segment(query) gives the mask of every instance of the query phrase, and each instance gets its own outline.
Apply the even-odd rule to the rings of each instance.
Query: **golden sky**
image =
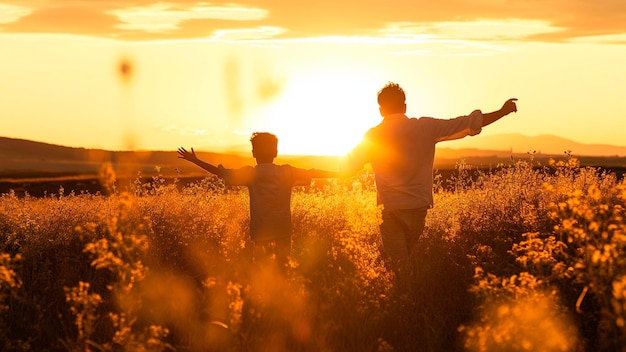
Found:
[[[626,109],[623,86],[626,81],[626,0],[584,0],[504,1],[496,0],[384,1],[362,0],[304,1],[282,0],[215,2],[188,1],[42,0],[0,0],[0,114],[4,124],[0,135],[78,147],[174,150],[180,146],[219,150],[240,146],[247,148],[250,132],[262,130],[278,134],[280,154],[343,154],[360,139],[365,131],[380,121],[375,94],[388,80],[398,82],[407,92],[408,115],[449,118],[476,110],[495,111],[510,97],[518,98],[519,112],[489,126],[482,134],[517,133],[528,135],[553,134],[584,143],[625,145]],[[467,141],[480,147],[480,136]],[[120,68],[123,63],[129,69],[123,75]]]

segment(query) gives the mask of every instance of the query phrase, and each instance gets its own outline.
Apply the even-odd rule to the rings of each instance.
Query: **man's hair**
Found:
[[[389,82],[378,93],[378,102],[379,106],[391,112],[404,112],[405,102],[406,97],[403,89],[397,83]]]
[[[257,156],[264,156],[273,157],[276,155],[277,151],[278,138],[273,134],[266,132],[254,132],[252,135],[250,140],[252,144],[253,149]]]

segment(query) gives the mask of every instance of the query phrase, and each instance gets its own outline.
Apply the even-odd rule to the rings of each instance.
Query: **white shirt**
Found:
[[[370,162],[375,175],[378,203],[383,205],[384,210],[411,209],[425,209],[433,206],[433,169],[436,143],[447,140],[457,139],[478,134],[482,129],[482,114],[481,110],[475,110],[469,115],[445,120],[428,117],[414,118],[409,118],[404,114],[387,115],[381,123],[367,132],[362,141],[348,156],[348,160],[353,167],[360,167]]]

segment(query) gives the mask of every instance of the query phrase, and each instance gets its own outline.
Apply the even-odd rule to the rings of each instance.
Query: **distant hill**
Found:
[[[74,148],[20,139],[0,137],[0,178],[31,178],[82,175],[97,175],[103,164],[110,163],[115,169],[119,177],[134,177],[140,172],[144,175],[150,175],[161,174],[165,176],[172,176],[178,174],[189,176],[207,174],[203,170],[192,164],[178,158],[176,151],[112,151],[97,149]],[[196,155],[203,160],[213,164],[222,164],[232,169],[246,165],[254,165],[255,161],[251,156],[234,153],[219,153],[196,151]],[[277,163],[289,163],[301,167],[321,168],[335,170],[338,166],[339,157],[309,156],[288,156],[275,159]]]
[[[119,174],[126,176],[136,176],[138,172],[148,175],[156,174],[159,167],[158,173],[172,175],[178,172],[200,173],[195,166],[177,158],[176,151],[112,151],[97,149],[74,148],[20,139],[0,137],[0,178],[45,177],[68,175],[97,175],[102,165],[106,163],[111,163]],[[249,164],[252,159],[234,155],[198,152],[199,157],[209,162],[219,162],[231,164],[235,167]]]
[[[138,173],[146,176],[160,174],[170,177],[176,175],[183,177],[202,175],[207,173],[194,165],[177,158],[176,151],[113,151],[98,149],[75,148],[20,139],[0,137],[0,179],[9,179],[38,178],[83,175],[97,175],[103,164],[111,163],[119,177],[136,177]],[[458,141],[441,143],[436,152],[435,169],[453,169],[458,162],[462,160],[468,164],[480,167],[493,167],[501,163],[507,164],[516,159],[528,159],[528,150],[538,150],[533,158],[545,165],[548,158],[564,158],[564,150],[571,150],[573,155],[580,156],[581,164],[595,166],[626,167],[626,147],[588,146],[551,136],[525,137],[518,135],[505,135],[501,136],[481,136],[482,145],[492,146],[492,149],[478,149],[474,148],[458,149],[452,148]],[[340,156],[283,156],[276,159],[277,164],[288,163],[298,167],[338,170]],[[254,165],[255,161],[251,156],[237,153],[217,153],[196,151],[200,158],[212,164],[222,164],[227,167],[234,168],[246,165]],[[613,156],[594,156],[598,151],[611,151]],[[537,145],[537,148],[526,148],[521,145]],[[473,138],[465,138],[469,143]],[[576,150],[587,150],[580,153]]]
[[[583,156],[626,157],[626,146],[619,146],[600,144],[584,144],[553,135],[526,136],[521,134],[514,133],[510,134],[483,135],[442,143],[439,147],[458,149],[473,148],[477,148],[485,150],[494,150],[507,151],[510,153],[526,153],[534,151],[539,154],[556,155],[562,155],[567,151],[571,151],[572,155]]]

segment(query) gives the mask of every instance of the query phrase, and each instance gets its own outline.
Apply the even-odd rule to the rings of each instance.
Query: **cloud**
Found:
[[[366,38],[389,38],[422,34],[444,39],[527,41],[561,42],[583,37],[606,37],[626,34],[626,0],[543,0],[498,1],[490,0],[389,0],[322,0],[305,2],[289,0],[239,0],[220,2],[205,2],[194,0],[42,0],[30,2],[26,8],[23,0],[0,0],[0,23],[4,32],[23,33],[28,32],[67,33],[108,37],[131,40],[151,40],[211,38],[215,40],[243,40],[272,38],[306,40],[323,37]]]
[[[285,30],[281,28],[275,27],[262,26],[254,28],[230,29],[216,30],[214,34],[210,39],[217,40],[260,40],[275,37],[285,32]]]
[[[626,33],[622,34],[607,35],[595,36],[586,36],[573,39],[572,42],[577,43],[598,44],[596,43],[605,44],[618,44],[622,45],[626,44]]]
[[[418,23],[408,23],[404,22],[396,23],[389,23],[385,29],[380,32],[391,37],[427,37],[431,39],[453,39],[490,41],[497,40],[516,40],[539,34],[552,33],[562,31],[562,28],[556,28],[552,26],[548,22],[532,20],[499,20],[479,19],[474,21],[456,22]]]
[[[128,30],[135,30],[144,31],[150,33],[158,33],[175,31],[180,29],[181,22],[190,20],[205,19],[225,20],[234,21],[249,21],[260,20],[267,16],[267,11],[262,9],[241,7],[232,5],[222,6],[214,6],[201,3],[193,5],[183,6],[170,3],[157,3],[151,5],[118,9],[109,11],[108,13],[117,16],[122,23],[118,24],[117,28]]]
[[[8,4],[4,4],[0,3],[0,24],[3,24],[16,22],[22,17],[30,15],[32,11],[30,8]]]
[[[28,14],[23,15],[17,20],[3,26],[4,31],[10,33],[41,33],[90,35],[102,37],[110,37],[111,31],[116,21],[114,17],[103,13],[102,8],[97,6],[90,7],[77,4],[64,4],[61,0],[59,4],[47,6],[41,5],[30,8]]]

